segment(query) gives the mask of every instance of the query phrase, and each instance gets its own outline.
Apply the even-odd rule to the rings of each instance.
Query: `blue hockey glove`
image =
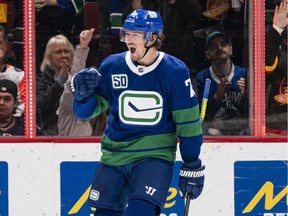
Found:
[[[191,194],[190,198],[192,199],[196,199],[201,193],[203,189],[204,183],[204,172],[205,166],[203,165],[202,164],[200,159],[197,160],[189,163],[183,163],[180,169],[179,186],[179,193],[182,198],[185,197],[186,193],[190,193]]]
[[[81,101],[87,98],[93,94],[95,87],[97,87],[99,79],[101,78],[101,75],[95,67],[89,67],[91,68],[86,68],[81,70],[76,74],[72,77],[70,87],[72,93],[75,100],[77,101]]]

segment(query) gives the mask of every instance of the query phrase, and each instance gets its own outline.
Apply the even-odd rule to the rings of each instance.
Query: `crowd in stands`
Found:
[[[247,83],[249,79],[248,56],[248,27],[249,19],[247,6],[250,2],[243,0],[220,0],[216,1],[182,0],[71,0],[36,0],[35,10],[36,50],[36,97],[37,135],[42,134],[46,136],[91,136],[102,135],[108,118],[105,113],[92,120],[77,120],[72,113],[72,97],[69,86],[72,76],[85,67],[94,66],[98,67],[107,56],[127,50],[126,44],[118,40],[123,21],[128,14],[134,10],[139,9],[155,10],[161,14],[164,25],[163,33],[165,37],[161,50],[178,58],[184,62],[190,71],[191,80],[201,106],[205,80],[207,77],[212,81],[209,94],[206,118],[203,125],[203,135],[249,135],[249,104]],[[288,7],[286,1],[266,0],[266,8],[273,10],[273,16],[266,29],[266,87],[267,129],[281,131],[287,134],[287,105],[288,101],[287,78],[287,27]],[[10,105],[15,106],[11,115],[24,119],[25,93],[25,73],[23,69],[23,5],[22,0],[7,0],[0,4],[0,11],[6,12],[6,17],[1,12],[0,19],[0,80],[12,80],[17,86],[17,96],[13,85],[9,85],[7,92],[0,90],[0,118],[2,117],[2,94],[12,92],[12,99],[18,99]],[[11,125],[11,118],[8,125],[3,126],[1,118],[0,133],[5,134],[5,127]],[[23,131],[14,135],[25,135]],[[2,85],[8,85],[6,81]]]

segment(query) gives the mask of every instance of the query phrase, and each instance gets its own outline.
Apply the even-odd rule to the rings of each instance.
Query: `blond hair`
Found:
[[[59,45],[63,45],[67,47],[71,55],[70,64],[71,66],[73,62],[74,52],[74,48],[73,46],[68,39],[68,38],[61,34],[60,34],[53,37],[47,42],[43,60],[41,64],[40,69],[43,73],[48,65],[49,68],[54,69],[54,67],[51,62],[51,57],[55,47],[58,47]]]

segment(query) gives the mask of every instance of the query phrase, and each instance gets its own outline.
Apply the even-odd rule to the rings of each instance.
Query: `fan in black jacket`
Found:
[[[269,132],[278,133],[282,134],[283,133],[287,135],[287,110],[288,98],[287,75],[287,30],[288,8],[288,2],[281,2],[279,6],[276,6],[273,19],[273,25],[266,33],[266,101],[266,126]]]

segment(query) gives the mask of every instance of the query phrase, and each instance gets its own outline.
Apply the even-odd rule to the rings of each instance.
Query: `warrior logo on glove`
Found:
[[[182,177],[195,177],[193,178],[197,177],[201,177],[204,176],[204,170],[200,171],[188,171],[180,170],[180,174],[178,174]]]
[[[186,193],[191,193],[191,199],[196,199],[202,192],[204,184],[204,171],[205,167],[202,163],[200,159],[197,160],[189,163],[183,163],[180,169],[179,178],[179,193],[181,197],[184,197]]]

